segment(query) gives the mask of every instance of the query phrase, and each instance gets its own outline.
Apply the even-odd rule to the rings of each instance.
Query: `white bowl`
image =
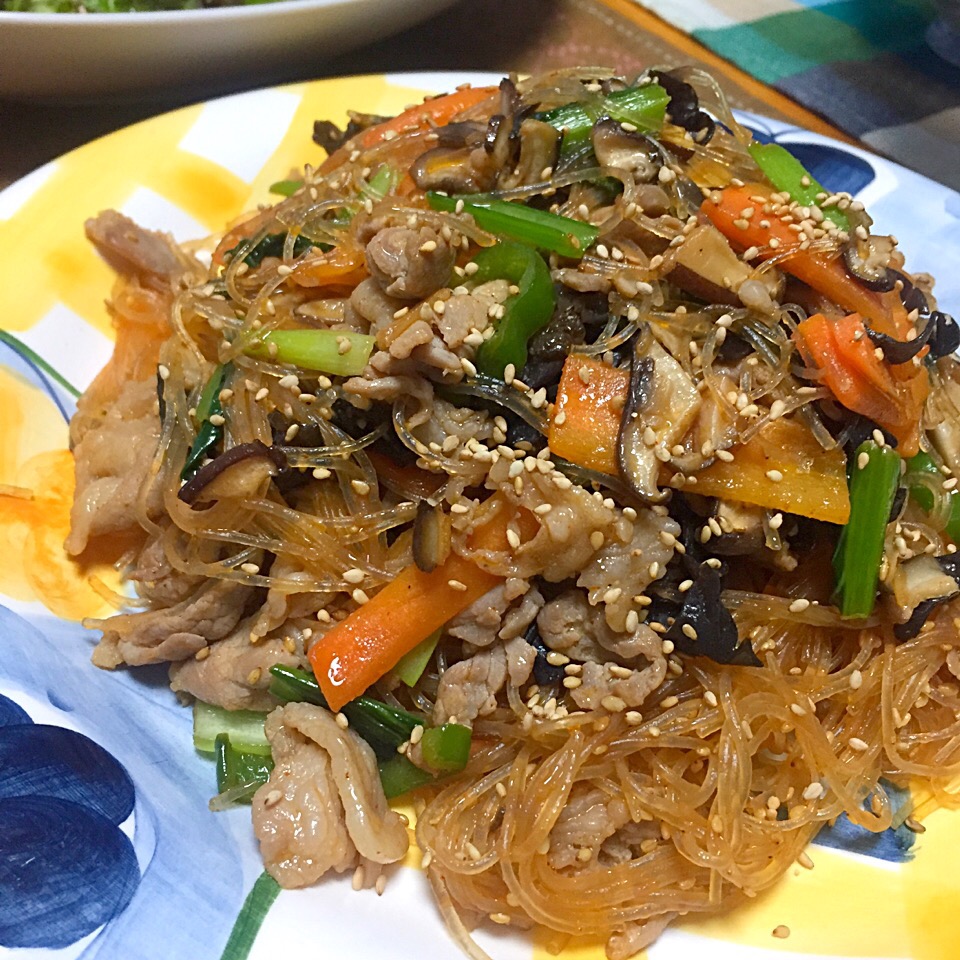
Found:
[[[244,81],[260,83],[292,78],[297,71],[317,65],[322,57],[339,54],[413,24],[451,5],[455,0],[280,0],[256,5],[192,10],[105,14],[40,14],[0,12],[0,96],[35,99],[106,97],[164,91],[204,82],[204,97]]]

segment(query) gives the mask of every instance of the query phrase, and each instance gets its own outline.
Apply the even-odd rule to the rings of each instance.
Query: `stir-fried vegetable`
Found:
[[[270,747],[263,730],[266,714],[257,711],[243,710],[230,711],[198,700],[193,705],[193,740],[196,750],[205,753],[214,753],[216,738],[222,734],[228,735],[233,745],[239,752],[269,755]]]
[[[425,573],[412,564],[371,598],[329,631],[310,651],[310,660],[321,689],[331,708],[337,710],[361,694],[396,664],[401,657],[498,583],[502,579],[452,552],[445,562],[430,573]],[[519,528],[520,537],[533,535],[537,528],[536,520],[523,511],[515,513],[504,505],[489,522],[472,533],[471,544],[475,549],[501,550],[506,548],[508,526]]]
[[[696,492],[701,495],[719,497],[837,524],[845,524],[850,516],[850,502],[846,479],[846,457],[841,449],[824,450],[804,424],[793,421],[776,420],[763,427],[747,443],[731,448],[732,460],[717,460],[697,473]]]
[[[801,246],[805,239],[793,228],[801,223],[787,213],[783,204],[773,201],[771,188],[764,184],[752,183],[741,186],[731,186],[715,192],[703,204],[702,211],[724,234],[735,248],[742,251],[755,247],[757,258],[764,260],[777,257],[779,266],[849,312],[855,312],[868,319],[874,329],[901,340],[907,339],[910,328],[906,312],[895,293],[882,294],[871,291],[847,272],[841,259]]]
[[[259,786],[266,782],[274,765],[270,754],[253,753],[244,751],[235,746],[228,733],[220,733],[215,740],[215,758],[216,778],[218,794],[227,795],[232,802],[249,802]]]
[[[398,660],[393,670],[394,674],[408,687],[413,687],[417,683],[427,666],[435,650],[440,638],[441,631],[437,630]]]
[[[796,331],[797,343],[808,362],[822,371],[823,382],[844,406],[867,417],[886,429],[898,440],[901,452],[906,456],[916,454],[919,445],[920,415],[930,387],[926,369],[908,364],[912,375],[907,379],[897,379],[881,348],[874,347],[858,313],[839,318],[828,318],[818,313],[800,323]]]
[[[900,477],[901,458],[892,447],[879,445],[871,439],[858,447],[850,472],[850,519],[842,533],[834,560],[841,613],[848,617],[868,617],[874,607],[885,535]]]
[[[197,404],[195,416],[199,425],[196,436],[188,452],[180,477],[184,481],[189,480],[199,469],[203,461],[223,439],[223,408],[220,394],[232,367],[228,364],[217,366],[202,390]]]
[[[531,337],[548,323],[553,315],[556,300],[549,269],[541,256],[533,250],[519,243],[501,242],[495,246],[481,250],[474,259],[478,268],[472,279],[478,284],[499,278],[506,279],[518,287],[518,292],[506,301],[504,316],[497,322],[495,334],[478,347],[475,363],[481,374],[502,378],[506,365],[511,364],[520,372],[527,362],[527,346]]]
[[[563,133],[561,150],[564,155],[575,153],[589,143],[594,123],[605,116],[629,124],[643,132],[658,132],[662,127],[670,98],[662,86],[654,82],[643,85],[612,92],[592,103],[569,103],[541,113],[537,116]]]
[[[581,258],[598,236],[598,228],[588,223],[535,208],[482,195],[449,196],[430,191],[427,195],[431,208],[447,211],[462,210],[472,215],[479,226],[499,236],[575,259]]]
[[[754,142],[749,145],[748,150],[760,169],[779,192],[786,193],[800,205],[819,208],[825,217],[844,230],[848,230],[850,226],[849,218],[844,211],[835,205],[825,207],[821,205],[828,193],[816,179],[807,171],[799,160],[783,146],[775,143],[762,144]]]
[[[960,493],[955,489],[946,492],[942,487],[945,478],[929,455],[921,451],[907,461],[907,471],[903,479],[909,491],[910,497],[924,510],[928,512],[933,511],[935,500],[934,493],[920,478],[928,478],[931,484],[940,487],[941,493],[949,499],[949,511],[946,521],[945,532],[954,541],[960,540]]]
[[[468,760],[471,746],[471,729],[461,724],[449,723],[434,727],[428,725],[418,716],[366,696],[361,696],[341,707],[351,728],[373,748],[378,757],[381,781],[388,799],[435,780],[436,776],[461,770]],[[326,707],[328,703],[315,677],[297,668],[275,665],[272,669],[271,692],[280,699],[289,702],[307,702]],[[423,767],[415,765],[406,757],[398,754],[397,749],[409,741],[418,727],[424,728],[419,743]]]
[[[559,456],[579,465],[613,476],[618,475],[617,441],[623,409],[629,388],[630,372],[626,369],[613,367],[596,358],[571,353],[564,365],[548,435],[550,449]]]
[[[328,329],[303,329],[299,330],[275,330],[269,332],[245,350],[246,355],[301,367],[307,370],[341,376],[352,376],[361,374],[373,349],[376,340],[374,336],[348,330]]]

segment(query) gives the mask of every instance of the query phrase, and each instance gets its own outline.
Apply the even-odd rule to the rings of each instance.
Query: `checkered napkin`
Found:
[[[960,184],[960,0],[694,0],[634,0],[761,81],[772,86],[889,157],[957,190]]]

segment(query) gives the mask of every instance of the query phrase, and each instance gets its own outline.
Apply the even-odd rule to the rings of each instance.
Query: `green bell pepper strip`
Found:
[[[580,259],[597,238],[599,231],[597,227],[574,219],[523,205],[522,203],[505,201],[482,194],[451,196],[431,191],[427,193],[428,202],[433,209],[454,212],[462,201],[462,210],[472,215],[480,227],[501,237],[553,252],[572,259]]]
[[[196,437],[190,447],[180,477],[181,481],[187,481],[196,474],[205,458],[212,449],[221,442],[224,434],[223,426],[212,423],[210,418],[215,415],[223,415],[223,410],[219,395],[229,374],[232,370],[231,364],[217,366],[201,392],[196,408],[196,418],[199,424]]]
[[[840,536],[834,558],[834,563],[841,614],[845,617],[860,618],[870,616],[875,602],[885,535],[893,503],[899,486],[901,458],[893,448],[879,445],[871,440],[860,445],[852,459],[849,480],[851,509],[849,519]],[[860,469],[859,462],[862,454],[867,456],[866,465]]]
[[[249,356],[293,365],[309,370],[338,376],[353,376],[361,374],[369,359],[375,343],[376,337],[347,330],[327,329],[271,330],[245,349],[244,353]],[[341,352],[344,342],[351,344],[345,352]],[[276,352],[271,351],[269,344],[276,344]]]
[[[421,677],[432,656],[440,637],[441,631],[437,630],[402,657],[391,671],[408,687],[413,687]]]
[[[512,364],[518,374],[526,364],[528,344],[532,336],[549,323],[554,313],[556,298],[549,268],[541,256],[535,251],[519,243],[502,242],[492,247],[482,249],[474,259],[478,268],[472,278],[475,283],[484,283],[494,279],[506,279],[520,289],[504,303],[505,313],[497,322],[493,336],[478,347],[475,358],[477,370],[484,375],[502,379],[506,365]]]
[[[925,511],[930,512],[934,505],[934,494],[921,483],[911,482],[911,475],[926,474],[940,482],[945,478],[928,454],[921,452],[907,461],[907,471],[904,477],[904,482],[908,488],[911,499]],[[950,512],[945,531],[952,540],[960,542],[960,492],[952,490],[949,494]]]
[[[806,169],[797,158],[781,145],[773,143],[763,144],[754,141],[748,146],[748,150],[760,169],[779,192],[785,192],[801,206],[817,207],[822,210],[824,217],[832,221],[841,229],[850,231],[849,219],[844,211],[835,206],[821,207],[817,196],[829,193]]]
[[[561,156],[566,156],[579,150],[589,143],[594,122],[603,117],[610,117],[622,123],[628,123],[645,133],[657,133],[662,127],[670,98],[665,89],[657,84],[652,83],[616,91],[596,101],[588,102],[572,102],[538,114],[537,118],[562,131]]]
[[[400,179],[400,170],[390,165],[385,163],[380,165],[361,188],[362,195],[373,200],[380,200],[394,190]]]

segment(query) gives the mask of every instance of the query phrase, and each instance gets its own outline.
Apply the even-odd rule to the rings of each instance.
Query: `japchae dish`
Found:
[[[168,662],[172,688],[194,704],[196,745],[217,756],[217,808],[247,799],[267,870],[286,888],[349,869],[355,886],[383,888],[384,868],[408,851],[407,821],[387,801],[409,793],[417,810],[416,836],[439,907],[456,939],[472,957],[485,956],[468,933],[478,920],[605,937],[612,960],[633,956],[678,916],[723,911],[772,885],[821,828],[841,815],[874,832],[899,823],[887,786],[922,777],[943,805],[960,766],[959,556],[960,379],[957,326],[855,198],[827,190],[781,145],[758,142],[735,120],[713,80],[695,69],[653,70],[633,80],[587,68],[454,91],[389,118],[353,114],[347,129],[316,123],[328,159],[273,188],[282,199],[235,224],[214,244],[186,249],[109,211],[88,222],[87,234],[120,275],[110,301],[118,335],[114,357],[81,399],[71,429],[78,481],[68,551],[79,556],[96,537],[128,537],[125,569],[141,605],[91,625],[103,632],[93,658],[102,668]]]

